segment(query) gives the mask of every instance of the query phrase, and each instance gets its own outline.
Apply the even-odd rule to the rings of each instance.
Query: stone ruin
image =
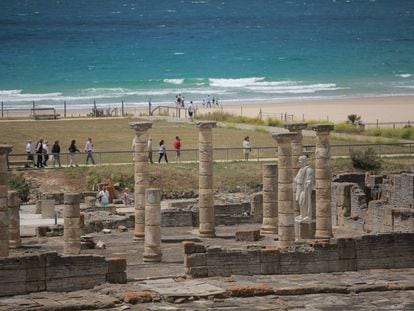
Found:
[[[144,242],[143,262],[162,262],[161,227],[174,226],[185,226],[198,227],[199,238],[208,243],[217,240],[216,225],[256,224],[255,228],[240,230],[234,235],[237,241],[258,241],[263,234],[272,237],[274,242],[268,245],[252,245],[245,249],[228,249],[191,242],[184,242],[184,266],[186,274],[193,277],[222,276],[233,274],[277,274],[334,272],[381,268],[395,268],[414,267],[413,257],[414,253],[414,174],[405,173],[384,176],[359,174],[342,174],[331,178],[329,132],[334,128],[330,125],[313,126],[316,134],[315,171],[315,189],[313,193],[314,218],[310,225],[294,221],[300,211],[295,199],[293,178],[299,169],[298,160],[303,153],[301,130],[306,126],[302,123],[287,126],[289,133],[272,135],[278,145],[278,164],[264,164],[263,169],[263,192],[252,194],[250,202],[217,204],[214,194],[212,129],[217,126],[215,122],[208,121],[196,123],[199,130],[199,200],[184,200],[168,203],[167,208],[161,209],[161,194],[159,189],[150,188],[146,145],[148,129],[152,127],[151,122],[136,122],[129,125],[135,132],[135,187],[134,214],[121,217],[104,227],[123,225],[134,229],[134,240]],[[11,151],[11,146],[0,146],[0,258],[0,295],[12,295],[45,290],[52,291],[67,291],[91,287],[104,282],[123,283],[127,281],[125,259],[82,254],[82,243],[91,242],[81,237],[84,233],[102,230],[103,226],[87,220],[80,210],[80,203],[83,198],[87,208],[94,208],[94,193],[55,193],[47,194],[40,200],[38,212],[48,217],[56,211],[54,204],[65,204],[62,213],[64,217],[63,234],[64,243],[63,256],[53,252],[8,257],[9,249],[21,246],[18,209],[16,194],[7,190],[7,153]],[[8,281],[9,274],[18,273],[19,277],[13,282]],[[334,237],[335,232],[343,232]],[[257,228],[261,224],[261,232]]]

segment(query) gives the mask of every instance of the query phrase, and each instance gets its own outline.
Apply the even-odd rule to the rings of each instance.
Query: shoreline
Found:
[[[359,115],[364,123],[387,122],[401,122],[414,121],[414,96],[391,96],[365,97],[314,99],[307,98],[302,100],[294,99],[255,101],[232,101],[230,102],[222,101],[219,106],[215,106],[211,108],[203,108],[200,103],[195,103],[198,113],[207,113],[215,111],[221,111],[240,116],[259,117],[260,111],[263,119],[270,117],[280,119],[286,116],[291,117],[296,121],[309,120],[314,120],[329,121],[337,123],[346,121],[348,115],[353,114]],[[71,109],[69,104],[67,110],[67,117],[84,117],[92,111],[92,105],[83,107],[78,107]],[[133,116],[137,116],[148,113],[148,105],[130,106],[125,102],[125,112]],[[14,111],[7,116],[11,117],[28,116],[29,109],[22,111]],[[55,112],[63,116],[63,107],[57,107]],[[108,106],[97,104],[97,107],[105,110]],[[119,115],[121,111],[121,103],[117,107],[112,106],[111,109],[118,108]],[[175,108],[174,104],[170,104],[168,107]],[[159,105],[153,103],[154,107]]]

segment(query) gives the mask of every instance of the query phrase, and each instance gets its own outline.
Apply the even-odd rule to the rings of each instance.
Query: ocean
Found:
[[[65,100],[70,108],[89,106],[95,101],[101,105],[117,105],[123,100],[127,105],[144,105],[151,99],[153,104],[172,104],[177,94],[185,96],[186,101],[202,102],[209,95],[224,103],[297,99],[342,98],[350,97],[414,95],[414,0],[292,0],[288,1],[268,0],[168,0],[72,0],[0,0],[0,100],[9,108],[30,107],[33,101],[42,106],[61,106]]]

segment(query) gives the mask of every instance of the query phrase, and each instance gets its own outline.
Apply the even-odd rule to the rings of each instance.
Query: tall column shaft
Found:
[[[144,262],[157,262],[161,261],[162,254],[161,249],[161,209],[160,205],[161,197],[161,193],[160,189],[148,188],[150,189],[146,189],[145,196],[146,200],[145,211],[145,230],[144,251],[143,258]]]
[[[332,229],[331,193],[331,181],[332,173],[330,163],[330,151],[329,132],[334,129],[333,125],[314,125],[313,128],[316,132],[315,170],[316,194],[316,230],[315,237],[318,239],[328,239],[333,236]]]
[[[214,202],[213,168],[213,156],[212,133],[212,128],[216,127],[216,122],[208,121],[198,122],[196,125],[199,130],[199,234],[203,237],[215,237],[215,225]]]
[[[263,220],[261,230],[264,233],[278,234],[278,166],[275,164],[264,164],[263,167]]]
[[[81,249],[80,237],[82,232],[80,216],[80,207],[81,193],[65,193],[64,196],[64,254],[79,254]]]
[[[7,257],[9,254],[9,223],[8,200],[8,166],[7,168],[8,155],[12,148],[12,146],[8,145],[0,145],[0,257]]]
[[[20,205],[20,200],[16,191],[9,191],[8,194],[9,228],[9,248],[17,248],[21,247],[20,226],[20,217],[19,213]]]
[[[289,132],[298,134],[292,138],[292,177],[294,178],[297,174],[300,168],[299,163],[299,158],[303,153],[303,137],[302,130],[307,127],[307,123],[289,123],[284,125],[285,128],[289,130]],[[299,216],[300,212],[299,204],[296,200],[296,187],[293,187],[293,207],[294,205],[295,216]]]
[[[296,135],[296,133],[285,133],[281,134],[277,134],[273,136],[276,140],[278,144],[278,222],[279,246],[284,247],[294,244],[295,240],[294,220],[295,216],[293,204],[292,177],[292,150],[291,141]]]
[[[143,240],[145,235],[145,189],[149,187],[149,174],[148,153],[147,149],[148,143],[148,139],[147,130],[152,127],[152,122],[133,122],[128,125],[135,130],[134,158],[135,164],[134,169],[135,187],[134,191],[135,217],[134,240]]]

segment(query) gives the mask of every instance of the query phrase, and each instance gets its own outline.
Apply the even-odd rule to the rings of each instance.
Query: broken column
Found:
[[[12,146],[8,145],[0,145],[0,257],[5,257],[9,255],[9,223],[8,200],[8,153],[12,151]]]
[[[274,134],[273,137],[277,142],[278,146],[278,222],[279,246],[284,247],[294,244],[295,238],[294,221],[295,215],[293,206],[292,175],[292,147],[291,145],[292,139],[298,134],[294,133],[284,133],[280,134]]]
[[[9,248],[18,248],[21,246],[20,229],[20,216],[19,212],[20,206],[20,199],[16,191],[8,191],[9,223]]]
[[[65,193],[64,196],[64,254],[79,254],[81,249],[81,245],[80,238],[81,234],[80,215],[80,203],[81,197],[80,193]]]
[[[47,218],[55,218],[55,201],[54,199],[52,200],[41,200],[40,202],[42,218],[44,219]]]
[[[143,258],[144,262],[157,262],[161,261],[162,254],[161,249],[161,209],[160,205],[161,197],[161,193],[160,189],[150,188],[145,191],[146,204],[145,207],[145,230],[144,251]]]
[[[152,122],[130,122],[129,127],[135,130],[134,145],[134,153],[135,171],[134,175],[135,179],[134,201],[135,207],[135,219],[134,240],[143,240],[145,233],[145,189],[149,187],[149,183],[148,172],[149,168],[148,161],[148,150],[147,152],[148,141],[147,130],[152,127]]]
[[[275,164],[264,164],[263,167],[263,220],[261,230],[262,233],[277,234],[278,232],[278,166]]]
[[[315,168],[316,194],[316,230],[315,237],[318,239],[328,239],[333,236],[332,231],[331,194],[331,180],[332,174],[330,164],[330,150],[329,133],[333,130],[334,126],[329,124],[327,125],[314,125],[313,128],[316,132]]]
[[[199,233],[201,237],[215,237],[215,225],[214,202],[213,175],[213,157],[212,134],[212,128],[216,127],[216,121],[204,121],[196,123],[196,125],[199,130]]]
[[[297,133],[296,137],[292,137],[292,173],[293,179],[298,172],[300,167],[298,161],[299,157],[303,154],[303,137],[302,130],[307,128],[307,123],[290,123],[283,126],[290,131],[288,132]],[[295,200],[296,194],[296,189],[297,188],[293,187],[293,201],[295,216],[298,216],[300,213],[299,203]]]
[[[259,193],[254,193],[250,195],[250,213],[253,217],[255,223],[262,223],[263,217],[263,193],[261,192],[257,192]]]

